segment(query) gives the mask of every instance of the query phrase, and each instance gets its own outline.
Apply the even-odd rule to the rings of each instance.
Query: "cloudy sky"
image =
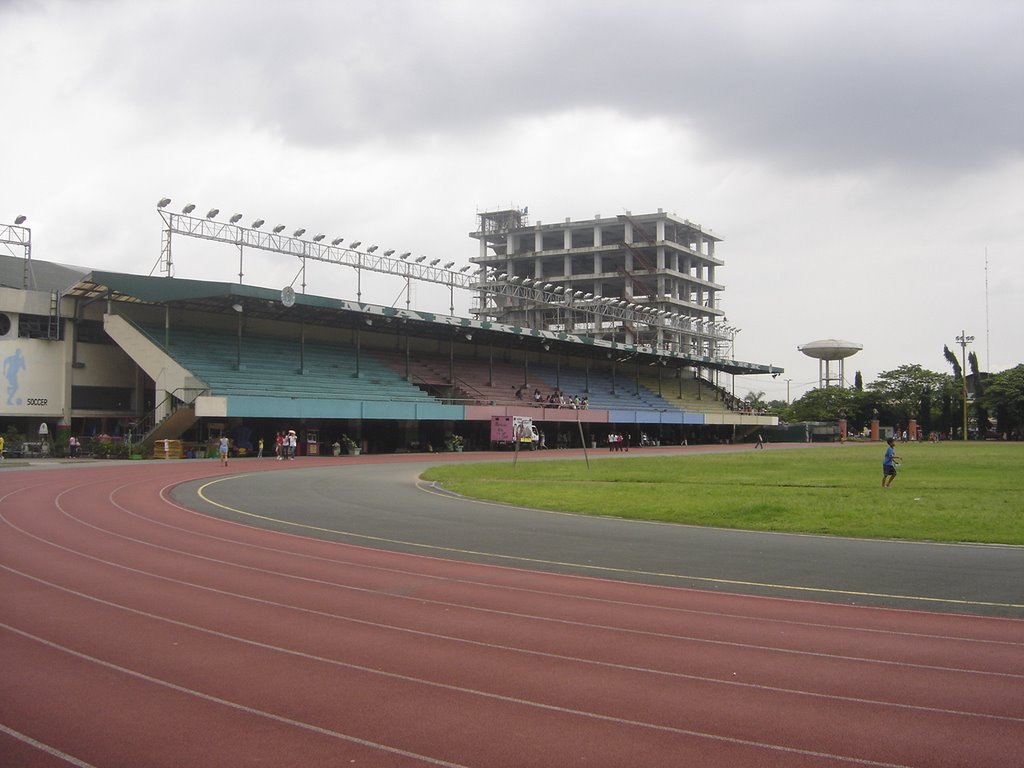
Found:
[[[720,235],[722,306],[739,333],[737,358],[786,367],[786,376],[739,378],[736,392],[765,391],[770,398],[796,397],[817,382],[817,363],[798,352],[797,345],[823,338],[847,339],[865,346],[846,366],[871,381],[877,373],[909,362],[945,372],[942,347],[966,329],[984,369],[1003,370],[1024,360],[1024,4],[1016,0],[619,0],[322,0],[0,1],[0,224],[28,215],[34,258],[148,275],[160,259],[161,223],[154,204],[162,197],[230,212],[465,264],[478,251],[470,233],[479,210],[528,205],[531,219],[550,222],[666,209]],[[237,251],[179,237],[174,240],[175,276],[237,281]],[[297,262],[253,253],[245,261],[245,282],[279,288],[295,280]],[[308,292],[355,299],[354,271],[317,264],[307,269]],[[404,305],[403,282],[377,275],[363,279],[363,301]],[[413,307],[447,312],[449,292],[423,285],[414,289]],[[456,294],[456,314],[466,314],[471,297]]]

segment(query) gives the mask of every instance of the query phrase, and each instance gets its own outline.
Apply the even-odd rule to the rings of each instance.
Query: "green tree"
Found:
[[[1024,364],[1020,364],[1015,367],[991,376],[986,383],[983,399],[986,410],[996,413],[999,432],[1019,437],[1024,426]]]
[[[744,401],[749,404],[752,409],[756,410],[765,408],[766,404],[764,398],[766,393],[763,390],[758,392],[749,392],[744,396]]]
[[[928,370],[917,364],[906,364],[894,370],[880,373],[877,380],[868,385],[868,391],[876,395],[881,406],[879,411],[888,410],[898,423],[904,425],[911,419],[921,419],[922,414],[928,417],[922,427],[926,429],[930,427],[932,398],[943,389],[949,379],[948,375],[941,374]]]
[[[976,353],[972,351],[968,356],[968,362],[973,380],[974,384],[974,401],[975,415],[979,437],[983,440],[989,428],[989,415],[987,410],[984,405],[984,391],[986,383],[982,374],[979,369],[978,359]]]
[[[789,421],[835,421],[841,418],[847,418],[858,411],[857,393],[853,390],[837,387],[826,387],[811,390],[793,402],[789,408],[787,416]]]

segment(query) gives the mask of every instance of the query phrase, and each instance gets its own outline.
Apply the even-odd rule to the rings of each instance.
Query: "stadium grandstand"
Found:
[[[75,435],[87,449],[98,441],[124,445],[130,455],[158,455],[173,443],[175,456],[206,456],[212,444],[227,434],[236,453],[254,452],[261,437],[272,454],[275,434],[296,431],[299,455],[323,455],[339,444],[374,453],[489,448],[492,417],[527,416],[544,432],[547,447],[603,445],[613,431],[659,443],[706,442],[739,439],[777,418],[744,411],[726,388],[736,375],[781,373],[781,369],[719,356],[720,347],[659,343],[660,335],[632,333],[640,307],[603,304],[584,324],[582,300],[575,305],[575,322],[535,327],[496,321],[483,310],[489,301],[512,317],[497,274],[484,268],[464,285],[485,298],[469,318],[240,284],[171,277],[168,245],[166,275],[148,276],[86,269],[0,254],[0,357],[4,362],[4,391],[0,395],[0,431],[12,429],[26,436],[27,452]],[[565,289],[553,294],[518,283],[519,296],[549,306],[590,295]],[[410,261],[388,254],[379,269],[410,278]],[[663,310],[644,327],[671,326],[671,313]],[[441,271],[454,287],[459,273]],[[594,333],[614,325],[616,333]],[[167,231],[185,224],[173,219]]]

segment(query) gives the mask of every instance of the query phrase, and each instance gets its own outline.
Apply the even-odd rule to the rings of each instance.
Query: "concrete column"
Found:
[[[880,423],[878,419],[873,419],[870,423],[870,439],[877,442],[880,438]]]
[[[539,252],[543,250],[543,234],[540,230],[536,230],[534,234],[534,251]]]
[[[594,246],[597,247],[601,247],[603,243],[602,240],[602,231],[600,225],[595,225],[593,234]]]
[[[572,274],[572,257],[570,254],[566,254],[563,258],[563,273],[566,277],[570,277]]]
[[[573,245],[572,238],[572,229],[566,228],[563,233],[563,247],[567,250],[572,249]]]
[[[665,240],[665,220],[659,219],[656,223],[656,240],[660,242]]]

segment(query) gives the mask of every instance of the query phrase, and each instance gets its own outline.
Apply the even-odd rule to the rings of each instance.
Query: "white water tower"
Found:
[[[841,388],[845,387],[844,366],[844,359],[863,349],[863,345],[847,341],[835,339],[823,339],[798,346],[798,350],[819,361],[819,388],[824,388],[830,386],[837,386]],[[831,364],[838,362],[835,370]]]

